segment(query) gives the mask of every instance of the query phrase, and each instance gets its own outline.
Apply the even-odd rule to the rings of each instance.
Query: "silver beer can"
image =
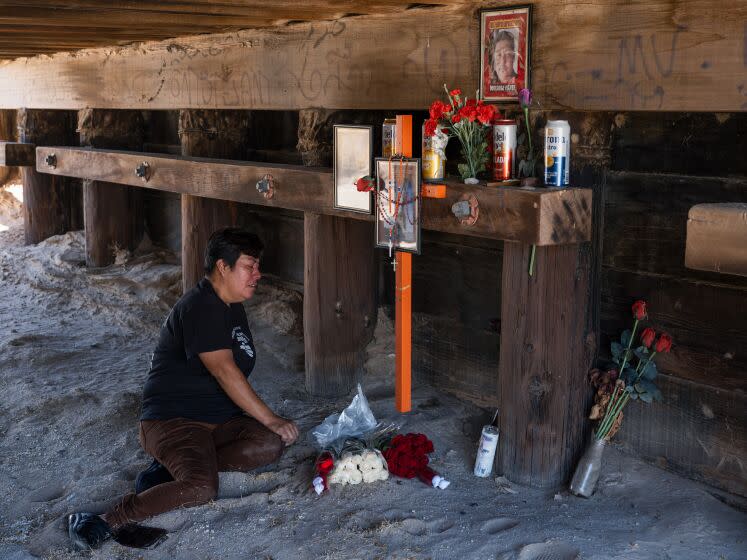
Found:
[[[487,425],[483,427],[479,443],[474,469],[474,475],[478,477],[488,477],[492,474],[495,455],[499,438],[499,433],[498,428],[492,425]]]

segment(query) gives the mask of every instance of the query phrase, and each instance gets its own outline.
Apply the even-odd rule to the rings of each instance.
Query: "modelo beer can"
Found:
[[[568,186],[569,182],[570,154],[570,126],[568,121],[561,121],[548,121],[545,130],[545,174],[544,181],[547,186],[563,187]]]
[[[396,123],[396,119],[384,119],[382,130],[382,157],[387,158],[392,157],[395,153]]]
[[[492,425],[485,425],[482,430],[477,453],[474,469],[474,475],[478,477],[487,477],[491,475],[499,437],[498,429]]]
[[[427,136],[425,133],[425,122],[422,128],[422,176],[424,181],[439,181],[444,179],[445,173],[445,162],[443,157],[441,157],[433,147],[433,136]]]
[[[516,158],[517,136],[517,126],[515,121],[509,120],[499,120],[493,126],[493,175],[494,180],[501,181],[510,180],[516,176]]]

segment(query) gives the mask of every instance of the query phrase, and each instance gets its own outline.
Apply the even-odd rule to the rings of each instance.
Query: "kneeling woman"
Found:
[[[255,350],[242,302],[253,296],[260,278],[259,259],[263,246],[257,235],[230,228],[215,232],[209,240],[205,256],[205,277],[176,303],[162,327],[145,385],[140,426],[140,441],[144,450],[154,457],[153,464],[137,477],[136,493],[127,495],[112,509],[102,516],[86,513],[71,514],[68,519],[68,533],[78,549],[92,549],[120,527],[179,507],[200,505],[216,497],[218,489],[218,471],[248,471],[278,460],[285,445],[291,445],[299,436],[295,422],[277,416],[253,390],[247,379],[255,364]]]

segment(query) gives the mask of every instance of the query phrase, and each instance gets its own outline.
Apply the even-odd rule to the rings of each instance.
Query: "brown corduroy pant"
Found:
[[[281,438],[253,418],[241,416],[218,425],[181,418],[166,420],[148,420],[140,422],[140,441],[143,449],[166,467],[175,480],[158,485],[138,494],[128,494],[111,510],[102,517],[114,528],[124,524],[141,520],[180,507],[196,506],[208,502],[218,494],[218,471],[238,471],[245,472],[276,461],[280,458],[284,447]]]

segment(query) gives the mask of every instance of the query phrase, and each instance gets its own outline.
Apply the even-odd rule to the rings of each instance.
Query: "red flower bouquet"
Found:
[[[430,136],[445,135],[446,138],[457,137],[462,147],[462,154],[468,163],[457,165],[463,179],[472,178],[476,179],[478,173],[485,170],[489,155],[486,132],[498,114],[495,107],[473,99],[463,97],[460,88],[449,91],[444,84],[449,103],[437,100],[432,103],[429,109],[429,118],[425,124],[425,135]]]
[[[390,473],[408,479],[418,477],[425,483],[441,489],[448,487],[449,482],[428,467],[429,460],[428,455],[434,451],[433,443],[423,434],[409,433],[405,435],[398,435],[393,438],[383,453],[386,460]]]

